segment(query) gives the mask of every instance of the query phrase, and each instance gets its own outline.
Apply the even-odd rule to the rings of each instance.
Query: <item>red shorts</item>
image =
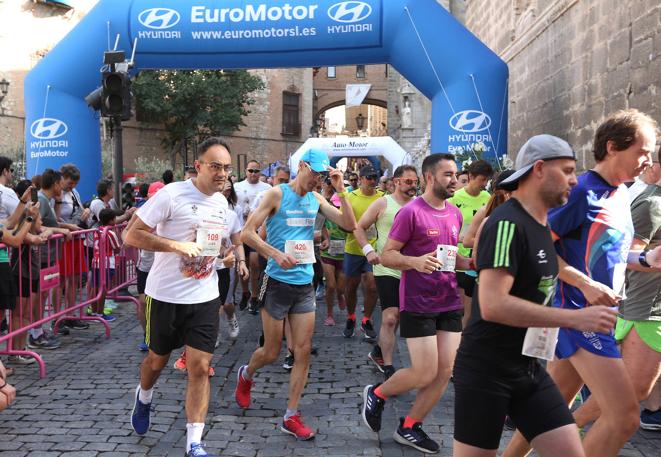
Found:
[[[320,255],[321,262],[332,266],[337,270],[338,270],[342,271],[343,265],[343,260],[341,259],[335,259],[327,257],[321,256]]]
[[[84,246],[84,240],[81,238],[65,241],[63,245],[63,253],[60,262],[60,274],[63,276],[70,276],[76,274],[86,273],[88,270],[88,264],[85,256],[87,251]]]

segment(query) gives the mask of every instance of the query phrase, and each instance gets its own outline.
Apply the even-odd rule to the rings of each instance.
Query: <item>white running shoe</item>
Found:
[[[229,332],[229,336],[231,339],[235,339],[238,337],[240,329],[236,315],[229,319],[228,320]]]

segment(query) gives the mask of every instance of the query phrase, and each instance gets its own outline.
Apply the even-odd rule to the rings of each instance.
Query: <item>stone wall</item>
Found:
[[[656,0],[469,0],[466,15],[467,27],[503,58],[509,65],[510,75],[509,136],[510,154],[514,155],[527,138],[537,133],[550,133],[567,139],[580,155],[579,168],[584,169],[592,166],[591,144],[595,129],[605,116],[619,109],[636,108],[648,113],[661,122],[661,105],[657,93],[661,80],[661,2]]]

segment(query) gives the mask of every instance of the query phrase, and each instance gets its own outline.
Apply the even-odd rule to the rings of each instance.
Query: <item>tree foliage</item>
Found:
[[[265,87],[262,80],[244,70],[234,71],[188,70],[161,70],[157,71],[141,71],[132,86],[136,101],[136,108],[142,119],[163,124],[166,131],[164,142],[168,147],[173,147],[185,139],[194,138],[203,139],[210,136],[231,134],[245,124],[242,118],[250,113],[248,107],[256,102],[250,94]]]

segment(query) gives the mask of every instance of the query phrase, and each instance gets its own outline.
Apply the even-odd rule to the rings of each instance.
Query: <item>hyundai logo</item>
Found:
[[[466,110],[457,113],[452,116],[449,121],[449,125],[455,130],[467,133],[473,133],[482,131],[488,129],[491,125],[491,118],[485,113],[475,110]]]
[[[47,140],[58,138],[66,134],[68,130],[68,126],[63,122],[57,119],[51,118],[41,118],[32,123],[30,130],[32,136],[38,139]]]
[[[158,30],[168,29],[177,25],[180,20],[180,14],[176,10],[165,8],[153,8],[142,11],[138,17],[139,22],[147,28]]]
[[[372,12],[372,7],[367,3],[359,1],[346,1],[344,2],[336,3],[329,8],[328,13],[329,17],[336,22],[347,23],[353,23],[361,21],[370,16]]]

